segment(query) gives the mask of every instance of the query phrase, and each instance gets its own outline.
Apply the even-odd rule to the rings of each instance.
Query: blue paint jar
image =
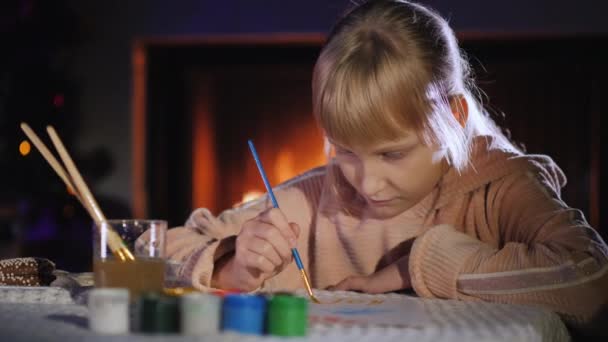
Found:
[[[222,309],[222,329],[226,331],[232,331],[245,334],[263,335],[264,331],[266,311],[266,298],[258,295],[236,294],[231,294],[224,297]]]

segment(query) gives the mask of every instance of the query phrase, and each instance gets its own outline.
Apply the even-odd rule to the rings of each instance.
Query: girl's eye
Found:
[[[385,159],[390,160],[398,160],[404,157],[405,155],[405,153],[401,151],[392,151],[390,152],[385,152],[380,155]]]
[[[341,155],[352,155],[353,153],[351,151],[344,149],[336,147],[336,154]]]

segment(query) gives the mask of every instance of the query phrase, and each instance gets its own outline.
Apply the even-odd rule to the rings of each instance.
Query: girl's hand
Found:
[[[278,208],[271,208],[261,213],[256,217],[244,224],[236,239],[235,255],[219,268],[215,286],[225,288],[230,288],[251,291],[257,289],[267,279],[282,271],[292,260],[292,254],[291,249],[295,247],[300,228],[294,223],[289,223],[283,213]]]
[[[411,287],[411,283],[408,264],[410,255],[406,255],[395,262],[375,273],[367,276],[351,276],[346,278],[336,285],[328,288],[330,290],[356,291],[373,294],[383,293],[406,289]]]

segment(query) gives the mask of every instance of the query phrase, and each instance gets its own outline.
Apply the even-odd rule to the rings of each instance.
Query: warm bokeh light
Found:
[[[243,197],[242,202],[246,202],[254,200],[264,195],[264,192],[253,190],[254,191],[249,191],[244,194]]]
[[[31,150],[31,147],[29,142],[25,140],[21,142],[19,146],[19,151],[22,156],[25,156],[29,154]]]
[[[251,190],[246,192],[245,192],[242,198],[242,200],[234,205],[235,207],[239,205],[256,199],[261,197],[266,193],[256,190]]]

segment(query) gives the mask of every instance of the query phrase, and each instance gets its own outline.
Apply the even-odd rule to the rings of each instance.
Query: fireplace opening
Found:
[[[146,87],[146,166],[147,212],[168,219],[172,225],[182,224],[193,208],[204,207],[215,213],[264,194],[265,188],[247,144],[248,139],[253,139],[271,184],[275,186],[307,170],[325,163],[323,139],[312,115],[311,96],[311,83],[312,71],[322,40],[316,36],[284,40],[244,40],[237,44],[227,41],[199,42],[195,44],[147,44],[145,65]]]

